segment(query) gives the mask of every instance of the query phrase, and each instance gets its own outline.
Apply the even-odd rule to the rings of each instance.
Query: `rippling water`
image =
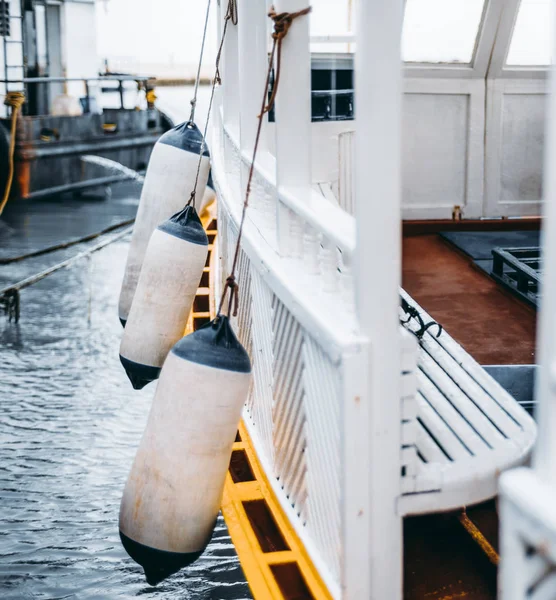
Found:
[[[122,240],[23,291],[21,321],[17,326],[0,315],[0,599],[98,599],[131,598],[147,594],[156,599],[238,599],[251,597],[224,523],[220,516],[211,544],[199,561],[153,589],[145,583],[141,568],[130,560],[121,546],[118,534],[118,515],[121,493],[145,423],[154,390],[154,384],[139,392],[133,391],[117,359],[121,332],[116,307],[128,243]],[[78,248],[0,268],[2,281],[16,281],[84,249]]]

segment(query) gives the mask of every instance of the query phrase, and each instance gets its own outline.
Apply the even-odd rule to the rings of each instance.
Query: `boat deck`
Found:
[[[402,284],[405,290],[420,304],[482,365],[514,365],[534,363],[536,315],[534,310],[490,278],[472,259],[436,233],[420,235],[406,235],[403,240],[403,263]],[[442,515],[432,515],[406,518],[404,522],[404,600],[473,598],[479,600],[496,598],[496,588],[498,548],[498,521],[495,502],[491,501],[468,509],[466,513],[459,511]]]
[[[435,319],[482,365],[534,364],[536,315],[535,311],[491,279],[467,256],[460,252],[436,234],[406,236],[403,241],[403,263],[402,286]]]

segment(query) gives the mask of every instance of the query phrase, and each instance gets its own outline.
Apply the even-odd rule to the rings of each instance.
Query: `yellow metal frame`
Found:
[[[273,565],[296,563],[314,600],[328,600],[332,598],[320,576],[313,565],[299,537],[283,511],[259,462],[246,426],[242,420],[239,430],[241,441],[234,443],[233,450],[245,450],[255,481],[234,483],[229,472],[227,475],[222,504],[222,512],[248,582],[255,600],[285,600],[281,591],[271,569]],[[244,507],[244,501],[264,500],[282,536],[290,550],[275,552],[263,552]]]

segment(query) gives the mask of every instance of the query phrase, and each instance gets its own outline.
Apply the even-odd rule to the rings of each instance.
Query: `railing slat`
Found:
[[[306,15],[295,20],[282,44],[281,70],[282,81],[277,93],[275,110],[276,120],[276,157],[278,190],[290,190],[298,200],[308,202],[311,195],[311,62],[309,46],[309,20]],[[290,213],[279,201],[277,214],[278,224],[278,244],[280,252],[287,257],[292,252],[291,241]],[[306,0],[276,0],[276,12],[293,12],[306,8],[308,4]]]

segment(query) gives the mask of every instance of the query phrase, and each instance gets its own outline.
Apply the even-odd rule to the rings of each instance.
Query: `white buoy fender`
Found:
[[[156,143],[150,158],[135,223],[119,300],[119,317],[124,326],[128,318],[148,243],[153,232],[158,225],[180,210],[188,201],[194,186],[203,138],[201,133],[195,124],[188,122],[180,125],[165,133]],[[205,144],[198,181],[196,198],[203,199],[210,166],[209,151]]]
[[[152,234],[145,256],[138,283],[120,347],[120,359],[134,388],[140,389],[150,382],[158,378],[163,363],[170,350],[183,335],[208,256],[208,239],[194,207],[189,206],[158,226]]]
[[[220,507],[225,479],[243,406],[247,398],[250,382],[251,364],[247,353],[234,335],[227,317],[220,316],[194,333],[181,339],[169,353],[162,370],[146,428],[124,490],[120,511],[120,536],[127,553],[143,567],[148,583],[154,585],[198,558],[210,540]]]
[[[205,214],[216,199],[216,193],[214,184],[212,178],[212,174],[210,170],[204,194],[202,200],[199,211],[198,211],[201,218],[205,217]]]

